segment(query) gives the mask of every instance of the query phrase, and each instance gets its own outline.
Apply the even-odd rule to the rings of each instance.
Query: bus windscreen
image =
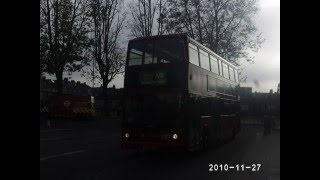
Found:
[[[150,64],[171,63],[177,63],[182,62],[183,58],[184,58],[183,53],[183,49],[184,45],[183,44],[184,40],[177,38],[171,38],[169,39],[144,40],[135,41],[131,42],[129,46],[129,50],[128,65],[130,66],[146,64]]]

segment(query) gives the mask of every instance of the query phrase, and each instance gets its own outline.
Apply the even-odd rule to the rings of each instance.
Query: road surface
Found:
[[[263,127],[256,125],[243,125],[241,131],[234,140],[211,150],[200,153],[195,153],[151,150],[141,153],[130,151],[124,151],[120,149],[120,141],[119,124],[115,118],[109,126],[104,124],[107,128],[93,122],[91,123],[62,127],[40,128],[40,179],[45,180],[60,180],[64,179],[71,180],[87,180],[91,179],[95,180],[116,179],[187,179],[242,179],[246,180],[257,179],[280,179],[280,132],[276,131],[269,135],[263,136]],[[219,165],[234,167],[222,171]],[[218,172],[214,168],[216,163],[218,166]],[[212,163],[212,171],[209,171],[211,166]],[[251,170],[254,166],[256,171]]]

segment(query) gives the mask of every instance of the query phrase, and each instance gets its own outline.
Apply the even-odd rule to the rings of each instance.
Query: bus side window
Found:
[[[235,80],[238,84],[239,81],[238,76],[238,72],[235,68],[234,73],[235,71]]]
[[[222,65],[223,69],[223,77],[227,78],[228,80],[229,78],[229,74],[228,65],[227,65],[223,63],[222,62],[223,66]]]
[[[225,83],[222,81],[218,79],[217,80],[217,91],[221,93],[225,93]]]
[[[211,71],[217,74],[219,74],[219,69],[218,60],[214,57],[210,55],[211,69]]]
[[[233,68],[232,68],[229,66],[230,80],[235,81],[234,72]]]
[[[231,95],[235,96],[236,94],[235,85],[231,85]]]
[[[219,73],[220,71],[219,75],[223,77],[222,65],[222,61],[220,60],[218,60],[219,64],[218,62],[219,66]]]
[[[208,53],[200,49],[199,48],[200,54],[199,53],[200,57],[200,63],[201,67],[209,71],[210,71],[209,57]]]
[[[229,95],[231,94],[231,85],[228,83],[226,83],[225,86],[225,93]]]
[[[199,66],[199,59],[197,47],[189,43],[189,60],[191,63],[196,65]]]
[[[207,75],[207,90],[210,91],[217,91],[217,80],[216,79],[212,77]]]

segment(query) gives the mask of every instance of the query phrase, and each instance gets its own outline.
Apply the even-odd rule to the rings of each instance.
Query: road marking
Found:
[[[69,155],[76,154],[87,151],[85,150],[80,150],[78,151],[71,152],[60,154],[54,155],[46,157],[40,158],[40,161],[42,161],[57,157],[68,156]]]

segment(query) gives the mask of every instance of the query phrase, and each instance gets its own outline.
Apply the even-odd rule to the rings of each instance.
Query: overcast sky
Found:
[[[255,64],[244,64],[245,69],[244,72],[248,76],[247,83],[242,83],[241,86],[245,86],[252,87],[253,91],[264,92],[269,92],[270,88],[274,90],[272,91],[276,91],[278,83],[280,82],[280,0],[260,0],[260,12],[256,18],[256,22],[258,27],[262,33],[263,37],[266,39],[258,53],[255,54]],[[259,87],[254,84],[255,80],[259,82]]]
[[[262,36],[266,39],[258,53],[255,54],[255,63],[253,64],[243,63],[244,70],[244,74],[248,76],[246,83],[241,83],[241,86],[252,87],[253,91],[262,92],[269,92],[270,88],[276,91],[277,85],[280,81],[280,0],[260,0],[260,9],[259,13],[256,18],[256,23],[259,29],[262,33]],[[111,82],[109,86],[115,85],[117,89],[123,87],[123,81],[124,79],[122,75],[119,75],[115,80]],[[79,73],[73,73],[71,79],[78,81],[84,82],[88,80],[81,78]],[[259,86],[255,85],[254,81],[260,82],[257,84]],[[87,81],[87,84],[91,86],[93,84]],[[64,77],[69,77],[66,73]]]

